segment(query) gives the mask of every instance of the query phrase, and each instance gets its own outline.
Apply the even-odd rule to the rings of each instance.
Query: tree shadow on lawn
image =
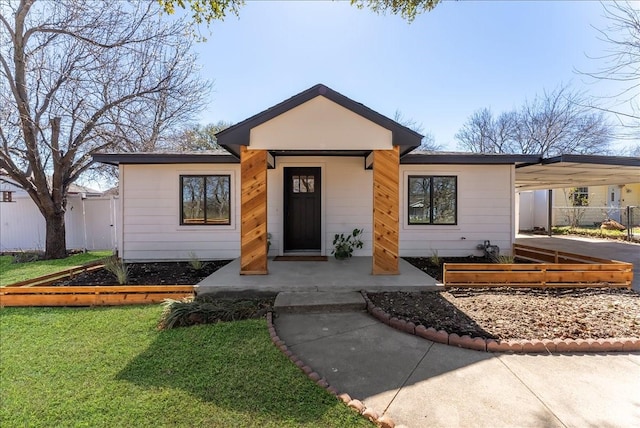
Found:
[[[336,412],[339,402],[332,396],[311,382],[274,347],[268,335],[264,320],[251,320],[173,329],[159,332],[155,341],[142,353],[135,358],[116,377],[144,387],[174,388],[182,390],[205,402],[213,402],[216,406],[251,415],[260,420],[291,425],[322,421],[327,412]]]

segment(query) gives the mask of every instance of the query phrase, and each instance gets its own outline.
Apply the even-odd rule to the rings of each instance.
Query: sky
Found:
[[[458,149],[454,136],[473,112],[487,106],[496,114],[519,107],[527,100],[566,83],[589,94],[601,96],[614,93],[617,88],[610,82],[595,82],[575,71],[594,71],[603,64],[592,57],[601,56],[606,48],[593,27],[604,28],[607,24],[601,4],[594,1],[445,1],[430,12],[419,15],[411,24],[395,15],[378,15],[367,9],[360,10],[346,2],[316,1],[248,1],[240,10],[239,18],[232,16],[201,30],[207,41],[196,44],[202,76],[213,81],[210,103],[197,120],[203,124],[224,121],[236,123],[266,109],[318,83],[322,83],[392,119],[396,111],[422,125],[423,131],[433,134],[436,143],[449,150]]]

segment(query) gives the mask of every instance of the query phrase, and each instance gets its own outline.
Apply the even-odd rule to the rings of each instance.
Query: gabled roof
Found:
[[[250,130],[318,96],[322,96],[384,128],[392,132],[392,144],[400,147],[400,154],[403,155],[419,146],[422,140],[422,135],[371,109],[362,104],[355,101],[322,84],[318,84],[282,102],[216,134],[217,143],[239,158],[239,146],[244,145],[248,146],[250,142]]]

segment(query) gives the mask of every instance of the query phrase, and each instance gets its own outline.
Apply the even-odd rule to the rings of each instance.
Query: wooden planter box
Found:
[[[168,298],[179,299],[192,295],[194,291],[193,285],[150,285],[96,286],[49,286],[54,282],[71,277],[80,273],[103,268],[103,261],[97,261],[85,265],[68,269],[55,273],[5,286],[0,288],[0,307],[21,306],[100,306],[159,303]]]
[[[159,303],[168,298],[179,299],[193,294],[194,287],[190,285],[175,285],[171,286],[159,285],[148,285],[144,286],[44,286],[22,287],[0,287],[0,306],[98,306]]]
[[[514,250],[515,257],[529,261],[540,262],[529,264],[468,264],[444,263],[444,269],[443,280],[445,287],[525,287],[548,288],[590,287],[631,288],[633,277],[633,265],[629,263],[596,258],[527,246],[515,245]]]

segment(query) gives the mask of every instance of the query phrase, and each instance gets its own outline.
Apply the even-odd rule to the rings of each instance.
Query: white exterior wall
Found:
[[[123,197],[121,238],[124,258],[129,261],[156,260],[187,260],[192,250],[202,260],[240,257],[240,164],[182,164],[177,165],[121,165],[121,193]],[[487,240],[500,247],[502,253],[510,253],[515,238],[514,169],[512,165],[401,165],[400,256],[429,256],[437,249],[439,256],[455,256],[482,255],[475,247]],[[349,233],[355,228],[364,228],[364,248],[355,251],[355,256],[368,256],[372,254],[373,171],[364,169],[363,157],[319,157],[277,157],[275,169],[268,170],[268,231],[271,235],[270,256],[282,254],[284,181],[284,167],[320,167],[322,177],[322,202],[321,229],[323,238],[321,252],[325,255],[331,255],[334,233]],[[232,195],[232,224],[228,226],[180,226],[180,199],[179,178],[180,174],[230,174]],[[408,225],[407,188],[408,175],[454,175],[458,177],[458,224],[450,226],[424,225]]]
[[[120,194],[123,201],[121,209],[122,223],[120,234],[121,256],[128,261],[165,260],[188,260],[190,251],[195,253],[198,258],[204,260],[235,258],[240,256],[240,164],[173,164],[169,165],[120,165]],[[200,175],[229,174],[231,178],[231,225],[180,225],[180,175]]]
[[[392,134],[390,130],[384,128],[322,96],[318,96],[274,118],[251,129],[249,150],[262,149],[292,150],[296,149],[319,150],[359,150],[392,149]]]
[[[489,239],[492,245],[499,245],[502,254],[510,254],[515,238],[515,202],[514,186],[515,170],[513,165],[401,165],[401,195],[400,256],[431,256],[435,250],[439,256],[457,256],[482,255],[483,251],[475,249],[477,245]],[[407,184],[409,175],[446,175],[457,176],[458,194],[458,212],[457,225],[408,225],[407,201],[408,193]]]
[[[355,228],[364,229],[362,240],[364,244],[363,249],[354,251],[355,256],[372,255],[373,171],[364,169],[364,161],[362,157],[277,157],[276,168],[268,171],[268,231],[272,234],[270,255],[282,254],[283,221],[282,216],[284,191],[283,180],[285,167],[320,167],[322,179],[322,203],[321,228],[322,232],[321,251],[323,255],[331,255],[333,238],[336,233],[350,233]]]

